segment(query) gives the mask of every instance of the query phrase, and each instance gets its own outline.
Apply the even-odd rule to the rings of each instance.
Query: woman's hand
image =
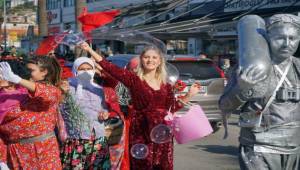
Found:
[[[15,84],[19,84],[23,86],[29,90],[30,92],[34,92],[36,87],[34,82],[33,82],[23,79],[17,75],[12,72],[10,65],[6,62],[0,62],[0,69],[1,79],[2,79]]]
[[[80,44],[80,48],[88,52],[90,52],[92,49],[87,42],[83,42]]]
[[[99,115],[98,119],[101,121],[103,121],[108,119],[110,114],[108,113],[110,112],[100,112]]]
[[[193,84],[192,85],[189,90],[187,94],[187,96],[192,97],[199,93],[200,91],[200,87],[201,87],[200,83],[196,82]]]
[[[192,97],[196,95],[198,93],[199,93],[201,85],[199,85],[201,84],[197,82],[193,84],[192,85],[189,90],[187,94],[180,99],[185,103],[188,103]]]
[[[1,62],[0,65],[1,79],[11,82],[15,84],[19,84],[22,79],[18,75],[14,74],[10,66],[7,62]]]
[[[91,48],[87,42],[84,42],[80,44],[80,48],[88,52],[96,62],[98,62],[102,61],[103,57],[96,52]]]
[[[95,63],[96,71],[96,72],[101,78],[103,75],[102,73],[103,69],[99,64]]]
[[[61,89],[64,94],[68,93],[70,89],[70,86],[68,80],[62,80],[60,86]]]

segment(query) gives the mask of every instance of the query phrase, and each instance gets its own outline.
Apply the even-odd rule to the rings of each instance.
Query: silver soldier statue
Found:
[[[300,59],[293,56],[298,47],[300,39],[300,17],[289,14],[276,14],[269,18],[264,27],[262,26],[256,29],[257,35],[251,34],[249,39],[252,43],[247,44],[250,48],[240,43],[239,52],[240,52],[239,65],[234,71],[222,97],[219,100],[220,107],[224,114],[237,113],[240,115],[239,124],[241,128],[239,140],[240,144],[239,160],[241,169],[258,170],[263,170],[267,169],[274,170],[300,170],[300,64]],[[242,32],[239,35],[239,42],[247,41],[247,35]],[[244,27],[239,27],[239,31],[249,29],[253,24],[245,24]],[[264,47],[263,41],[259,36],[265,37],[268,49]],[[252,51],[252,55],[243,56],[243,52]],[[254,50],[253,46],[256,47],[262,46],[260,50]],[[261,57],[261,65],[258,61],[257,57]],[[262,23],[256,16],[257,23]],[[269,50],[269,55],[264,50]],[[250,21],[256,18],[250,17]],[[247,59],[242,57],[248,57]],[[248,63],[245,63],[246,59]],[[252,22],[242,22],[246,23]]]

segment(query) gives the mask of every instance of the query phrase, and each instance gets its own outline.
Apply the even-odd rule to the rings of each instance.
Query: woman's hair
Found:
[[[151,50],[155,51],[159,55],[161,62],[159,66],[157,67],[156,72],[155,78],[161,82],[161,83],[165,84],[167,82],[167,78],[166,63],[165,59],[163,55],[163,54],[160,49],[154,46],[147,46],[143,51],[140,56],[140,58],[148,51]],[[144,76],[145,72],[143,71],[145,71],[143,67],[141,62],[142,60],[140,59],[140,61],[137,67],[137,74],[140,78],[140,79],[144,80]]]
[[[56,86],[59,85],[61,78],[61,68],[59,63],[56,58],[52,57],[44,56],[35,56],[31,58],[30,58],[27,63],[36,64],[43,72],[43,70],[47,70],[48,72],[46,76],[45,77],[44,81],[51,84]]]
[[[0,60],[0,62],[7,62],[10,66],[14,74],[18,75],[19,76],[23,79],[28,79],[26,80],[30,79],[30,72],[28,68],[26,67],[26,63],[22,62],[24,61],[16,60]]]

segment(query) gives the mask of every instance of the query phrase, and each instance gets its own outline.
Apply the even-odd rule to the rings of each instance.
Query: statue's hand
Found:
[[[252,86],[261,81],[267,78],[267,74],[266,76],[264,69],[262,69],[262,67],[258,65],[252,65],[248,67],[244,69],[245,68],[239,68],[239,77],[238,81],[239,85],[244,86]]]

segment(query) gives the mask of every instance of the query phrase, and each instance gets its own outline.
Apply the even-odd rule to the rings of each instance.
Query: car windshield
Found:
[[[128,61],[129,60],[121,59],[109,59],[109,61],[118,66],[122,68],[123,68],[127,65]]]
[[[221,78],[221,75],[216,66],[214,66],[212,62],[202,61],[167,61],[170,63],[174,65],[178,70],[180,74],[180,78],[183,80],[191,79],[197,79],[204,80],[214,78]]]

